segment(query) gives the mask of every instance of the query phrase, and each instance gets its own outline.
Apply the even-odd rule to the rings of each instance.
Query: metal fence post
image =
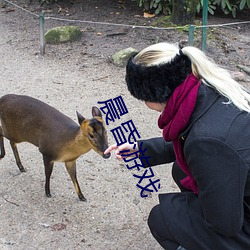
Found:
[[[194,25],[190,25],[189,28],[188,42],[189,46],[193,46],[194,44],[194,34],[195,26]]]
[[[45,23],[44,12],[42,11],[39,16],[40,32],[40,54],[43,55],[45,54],[45,40],[44,36],[45,32]]]
[[[207,27],[208,11],[208,0],[203,0],[203,4],[202,21],[202,51],[206,52],[206,33],[207,29],[206,25]]]

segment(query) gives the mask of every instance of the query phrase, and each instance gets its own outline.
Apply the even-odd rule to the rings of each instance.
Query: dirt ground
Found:
[[[157,249],[161,249],[149,232],[147,225],[147,217],[152,207],[158,203],[158,193],[162,193],[178,191],[170,176],[171,166],[157,166],[153,168],[156,177],[160,178],[161,188],[157,194],[155,191],[147,198],[141,198],[133,170],[128,170],[124,162],[117,161],[113,156],[109,159],[105,160],[92,151],[80,157],[77,161],[78,181],[88,202],[79,201],[69,176],[61,163],[56,163],[51,180],[52,199],[47,198],[44,193],[44,184],[45,180],[42,156],[34,146],[25,143],[18,145],[21,159],[27,171],[26,173],[20,173],[16,165],[8,142],[6,139],[6,156],[1,160],[0,195],[0,249]],[[70,23],[81,27],[84,33],[80,41],[59,45],[46,45],[46,53],[43,57],[39,53],[39,26],[38,17],[10,5],[0,10],[0,76],[1,96],[8,93],[15,93],[28,95],[38,98],[55,107],[76,121],[76,109],[86,117],[91,117],[91,106],[101,106],[96,103],[122,95],[129,113],[107,127],[110,144],[116,143],[110,130],[131,119],[134,123],[141,137],[146,138],[161,136],[161,132],[157,127],[158,114],[147,109],[144,104],[131,97],[126,88],[124,79],[125,70],[112,64],[110,56],[122,48],[133,47],[139,50],[150,44],[160,41],[177,42],[188,39],[188,33],[175,30],[157,30],[75,22]],[[51,7],[45,6],[41,7],[34,1],[12,1],[37,15],[45,9],[45,16],[58,17],[68,19],[93,21],[123,24],[150,26],[160,18],[147,19],[143,18],[143,11],[136,6],[135,2],[114,0],[100,1],[95,0],[73,1],[69,4],[64,1]],[[207,45],[208,55],[232,71],[240,74],[240,82],[249,88],[249,77],[238,70],[237,64],[249,66],[250,50],[250,23],[209,29]],[[213,24],[246,21],[247,15],[235,20],[228,17],[209,17],[209,23]],[[53,27],[70,24],[69,22],[46,19],[46,30]],[[196,35],[195,44],[200,46],[200,37]]]

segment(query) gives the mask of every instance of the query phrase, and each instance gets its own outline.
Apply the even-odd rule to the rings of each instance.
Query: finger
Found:
[[[119,148],[116,148],[115,153],[116,157],[121,155],[120,152]]]
[[[116,159],[121,160],[123,160],[123,157],[120,155],[116,155]]]
[[[116,159],[121,160],[123,160],[124,157],[122,156],[120,152],[120,148],[118,147],[115,151],[115,155]]]
[[[105,154],[107,154],[114,150],[118,148],[119,147],[115,144],[112,145],[105,150],[104,153]]]
[[[131,144],[127,143],[125,143],[121,145],[116,148],[121,152],[121,151],[130,150],[132,149]]]

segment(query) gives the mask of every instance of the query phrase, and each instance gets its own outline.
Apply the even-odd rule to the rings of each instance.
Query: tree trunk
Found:
[[[175,24],[180,25],[192,24],[194,21],[195,16],[196,12],[196,8],[198,3],[198,0],[173,0],[173,4],[171,16],[171,22]]]

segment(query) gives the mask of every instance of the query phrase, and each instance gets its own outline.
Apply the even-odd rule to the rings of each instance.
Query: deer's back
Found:
[[[20,95],[9,94],[4,96],[0,98],[0,115],[1,123],[3,131],[5,137],[14,141],[17,142],[27,141],[39,147],[42,142],[46,141],[52,143],[57,143],[57,140],[68,140],[76,133],[79,127],[74,121],[59,111],[47,104],[43,102],[28,96]]]

